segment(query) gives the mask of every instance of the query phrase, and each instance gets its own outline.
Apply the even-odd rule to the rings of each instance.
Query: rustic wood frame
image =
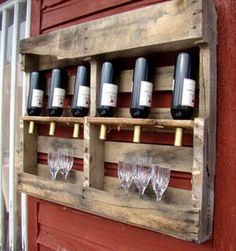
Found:
[[[166,2],[78,25],[21,41],[20,49],[24,71],[44,70],[59,66],[76,65],[84,60],[90,62],[91,74],[91,103],[89,117],[82,119],[67,117],[56,118],[38,117],[23,117],[23,166],[18,175],[18,189],[23,192],[58,203],[105,217],[164,233],[175,237],[200,243],[209,239],[212,233],[214,191],[215,157],[216,109],[216,14],[212,1],[198,0],[188,1],[172,0]],[[199,47],[199,106],[198,117],[191,121],[175,121],[171,119],[163,120],[160,112],[152,119],[143,120],[127,119],[127,115],[122,113],[118,114],[120,118],[105,119],[96,117],[97,92],[100,74],[101,60],[122,57],[137,56],[152,52],[180,50],[195,47]],[[134,194],[127,202],[117,195],[117,179],[104,177],[104,162],[108,157],[108,143],[98,140],[100,123],[118,127],[131,127],[135,124],[146,128],[171,129],[179,126],[193,130],[193,149],[188,149],[168,146],[156,146],[156,150],[166,155],[170,150],[175,157],[176,163],[172,170],[183,171],[178,169],[179,151],[187,151],[194,164],[186,170],[192,174],[192,188],[191,192],[176,191],[179,189],[167,189],[171,200],[162,202],[158,204],[148,198],[143,201],[137,200]],[[68,140],[73,144],[77,144],[84,147],[76,154],[84,159],[84,172],[75,172],[75,184],[58,181],[52,181],[39,173],[45,173],[45,167],[37,165],[37,154],[40,138],[37,134],[28,134],[29,120],[39,123],[48,123],[52,121],[70,126],[76,123],[82,123],[84,128],[84,140]],[[127,72],[123,74],[125,79],[129,79],[131,74]],[[171,70],[167,68],[167,78],[170,79]],[[156,88],[164,88],[155,83]]]

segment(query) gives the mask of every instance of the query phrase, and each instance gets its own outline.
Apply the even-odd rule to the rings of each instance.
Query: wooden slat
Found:
[[[127,200],[119,196],[115,196],[102,191],[86,187],[81,187],[76,184],[71,184],[63,182],[57,181],[57,186],[55,186],[55,181],[48,180],[44,178],[33,175],[22,173],[18,174],[19,181],[18,186],[19,190],[40,198],[47,198],[47,200],[79,209],[88,212],[108,218],[115,219],[122,222],[138,226],[141,226],[145,228],[163,233],[183,239],[188,240],[196,240],[198,235],[198,227],[197,225],[199,210],[190,208],[184,205],[178,208],[173,204],[156,203],[155,201],[141,200],[137,198],[131,198]]]
[[[153,80],[153,90],[156,91],[168,91],[172,90],[172,84],[174,68],[173,66],[167,66],[165,67],[159,67],[155,68]],[[133,70],[123,70],[118,73],[117,79],[113,81],[118,83],[120,93],[125,92],[131,92],[131,86],[132,80]],[[74,91],[74,89],[75,75],[70,75],[68,79],[68,81],[66,93],[69,95],[73,95]],[[45,93],[47,96],[50,88],[50,84],[51,78],[47,78],[46,89]],[[97,77],[97,82],[94,81],[94,79],[91,79],[91,84],[97,83],[101,80]],[[96,72],[96,68],[95,70],[94,68],[90,70],[95,74],[94,71]],[[94,63],[97,64],[97,62]]]
[[[149,118],[162,119],[172,119],[172,117],[170,113],[170,108],[152,108],[150,114]],[[129,108],[117,108],[114,115],[116,117],[124,117],[131,118],[130,112]]]
[[[107,53],[113,53],[118,52],[120,56],[124,50],[126,56],[131,53],[141,55],[145,49],[146,54],[148,50],[173,49],[181,49],[189,47],[193,47],[195,42],[199,40],[204,40],[202,30],[203,29],[202,14],[203,10],[202,1],[185,1],[173,0],[143,8],[85,23],[80,24],[52,32],[48,34],[30,38],[21,42],[20,51],[23,54],[34,54],[48,57],[48,68],[52,64],[51,59],[55,58],[59,60],[82,58],[89,56]],[[173,29],[173,15],[175,24]],[[142,40],[142,45],[139,44]]]
[[[136,155],[138,156],[143,154],[148,153],[153,157],[153,162],[156,162],[160,164],[169,164],[172,170],[186,172],[192,172],[193,156],[193,149],[188,147],[180,147],[182,148],[171,146],[154,145],[144,144],[127,143],[113,142],[105,142],[105,155],[104,157],[106,162],[116,163],[120,160],[124,159],[127,153],[131,155]]]
[[[180,189],[176,188],[169,187],[166,191],[163,196],[162,202],[168,204],[174,204],[182,206],[183,205],[191,207],[192,205],[192,192],[189,190]],[[104,179],[104,191],[112,194],[116,196],[122,196],[123,192],[118,179],[113,177],[105,176]],[[83,172],[75,170],[71,170],[68,176],[67,183],[77,184],[81,186],[83,185],[84,176]],[[51,175],[47,165],[39,164],[37,165],[38,175],[40,176],[50,180],[51,179]],[[155,195],[150,185],[146,190],[145,193],[145,198],[149,198],[151,200],[155,200]],[[138,194],[137,187],[133,184],[132,184],[129,190],[129,197],[136,197],[137,199]],[[62,181],[64,181],[63,177],[59,174],[57,176],[57,180]]]
[[[85,137],[84,142],[84,185],[87,186],[99,189],[103,189],[104,183],[104,143],[103,141],[99,139],[99,136],[100,128],[96,126],[87,123],[87,118],[85,118],[85,128],[84,133]]]
[[[89,123],[96,124],[104,124],[120,126],[127,126],[131,125],[131,126],[135,125],[148,126],[162,128],[172,128],[179,127],[183,128],[192,129],[194,124],[193,121],[189,120],[179,120],[151,119],[143,119],[123,118],[112,118],[94,117],[88,117],[87,120]]]
[[[154,160],[161,164],[169,164],[172,170],[186,172],[192,172],[193,158],[193,149],[189,147],[179,147],[159,145],[147,144],[124,143],[122,142],[105,142],[105,147],[103,152],[103,146],[100,145],[101,141],[99,139],[97,130],[99,130],[99,127],[92,128],[96,134],[93,138],[94,142],[96,141],[98,142],[89,147],[92,148],[89,152],[90,149],[86,149],[86,144],[85,147],[85,153],[90,152],[95,157],[87,161],[95,161],[94,159],[104,158],[104,162],[118,163],[119,160],[123,160],[127,152],[128,153],[143,154],[146,152],[150,153],[151,156],[153,156]],[[47,153],[48,149],[52,149],[56,146],[60,147],[65,146],[70,146],[74,148],[75,152],[75,157],[79,158],[83,158],[83,142],[82,140],[59,138],[55,138],[43,136],[38,136],[38,152]],[[103,169],[104,166],[103,161],[99,160],[101,161],[99,165],[94,164],[94,169],[99,169],[100,165]],[[100,154],[97,152],[101,150]],[[90,163],[91,166],[94,163]]]
[[[25,122],[24,121],[23,128],[23,135],[24,139],[23,146],[23,170],[28,173],[35,174],[37,173],[36,164],[37,166],[37,132],[32,134],[30,134],[28,133],[29,129],[29,123]],[[35,131],[37,131],[37,128],[35,128]],[[36,124],[35,127],[37,126]]]
[[[57,138],[48,136],[38,136],[38,138],[37,151],[43,153],[49,153],[47,152],[56,148],[70,147],[74,149],[74,157],[79,158],[83,158],[84,150],[84,141],[80,139],[73,139]]]
[[[44,116],[46,117],[40,116],[23,116],[20,118],[24,121],[34,121],[40,124],[48,124],[53,121],[59,124],[63,124],[68,125],[72,124],[77,123],[83,124],[84,123],[84,119],[79,117],[50,117]]]

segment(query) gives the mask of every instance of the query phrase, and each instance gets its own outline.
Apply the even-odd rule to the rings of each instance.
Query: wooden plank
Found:
[[[83,140],[73,139],[57,138],[42,136],[38,136],[38,152],[47,153],[48,150],[55,148],[55,146],[60,147],[65,146],[70,146],[74,148],[76,158],[83,158],[83,150],[86,154],[90,153],[90,155],[85,158],[92,163],[87,163],[88,167],[93,166],[94,169],[104,168],[104,161],[112,163],[118,163],[119,160],[123,160],[126,154],[126,153],[130,153],[143,154],[147,152],[152,156],[154,160],[161,164],[169,164],[172,170],[176,171],[187,172],[192,172],[193,158],[193,149],[190,147],[178,147],[161,145],[145,144],[126,143],[120,142],[112,142],[106,141],[103,149],[103,141],[99,140],[99,127],[93,125],[89,125],[93,128],[94,137],[89,136],[95,141],[91,146],[87,146],[84,139],[84,151],[82,146],[83,144]],[[84,155],[84,168],[86,164]],[[100,162],[96,165],[96,159]],[[102,169],[101,173],[104,174],[103,169]]]
[[[168,91],[172,90],[172,82],[173,78],[174,66],[168,66],[164,67],[159,67],[155,68],[154,72],[153,83],[153,90],[156,91]],[[120,71],[114,82],[117,82],[119,86],[119,93],[127,92],[131,92],[131,86],[132,80],[133,70],[123,70],[121,71]],[[70,75],[68,79],[68,81],[66,93],[68,95],[73,95],[74,91],[74,89],[75,75]],[[94,83],[99,83],[100,79],[99,80],[99,75],[94,78],[93,76],[90,76],[94,79],[91,79],[91,85],[94,85]],[[48,95],[51,78],[47,78],[46,89],[45,94]],[[96,68],[91,69],[92,74],[99,74],[95,72],[97,71],[96,66],[97,62],[95,61],[94,60],[95,65],[93,66]],[[92,61],[91,64],[93,64]]]
[[[174,204],[177,206],[185,205],[187,207],[192,207],[192,191],[188,190],[181,189],[169,187],[164,194],[162,199],[163,203],[170,204]],[[120,185],[118,178],[106,176],[104,178],[104,191],[112,194],[115,196],[122,196],[123,192]],[[84,176],[83,172],[75,170],[71,170],[69,174],[66,182],[68,183],[77,184],[81,186],[83,185]],[[51,180],[51,175],[47,165],[39,164],[37,166],[38,171],[38,175],[47,179]],[[155,196],[153,191],[150,185],[149,185],[145,192],[145,199],[155,200]],[[137,198],[138,192],[136,187],[133,183],[129,190],[129,197]],[[62,178],[60,174],[56,176],[58,181],[64,181],[63,177]]]
[[[105,124],[114,125],[118,126],[123,127],[131,125],[131,126],[135,125],[148,126],[160,128],[174,128],[179,127],[183,128],[192,129],[193,127],[193,121],[189,120],[177,120],[157,119],[144,119],[124,118],[118,118],[114,117],[110,118],[98,117],[87,117],[87,121],[90,123],[95,124],[100,124],[98,125]]]
[[[72,124],[77,123],[83,124],[84,122],[84,118],[78,117],[57,117],[39,116],[23,116],[20,118],[24,121],[34,121],[41,124],[49,124],[51,122],[55,122],[59,124],[63,124],[68,125],[68,126]]]
[[[74,149],[74,157],[79,158],[83,158],[84,148],[84,141],[80,139],[75,139],[57,138],[48,136],[38,136],[37,151],[43,153],[48,153],[48,151],[58,148],[69,148],[69,147]]]
[[[199,214],[199,210],[190,208],[184,205],[177,207],[173,204],[157,203],[155,201],[143,200],[136,198],[130,198],[126,200],[122,197],[118,197],[100,190],[93,189],[88,187],[81,187],[76,184],[71,184],[63,182],[57,181],[57,186],[55,186],[55,181],[48,180],[34,175],[22,173],[18,175],[19,182],[18,187],[19,190],[40,198],[46,198],[50,201],[65,205],[98,215],[125,223],[142,227],[186,240],[197,240],[198,236],[198,228],[197,223]]]
[[[87,186],[99,189],[103,189],[104,183],[104,143],[103,141],[99,139],[99,134],[100,128],[94,125],[92,125],[87,122],[87,118],[85,118],[84,137],[84,186]]]
[[[153,91],[165,91],[172,90],[172,86],[174,70],[174,66],[167,66],[163,67],[157,67],[154,69],[153,76]],[[119,92],[131,92],[131,86],[133,74],[133,70],[123,70],[118,73],[118,75],[114,81],[118,83],[119,87]]]
[[[31,134],[28,133],[29,129],[29,124],[28,122],[24,122],[23,127],[23,133],[24,137],[23,144],[23,168],[24,172],[30,173],[33,174],[37,174],[37,132],[37,128],[35,128],[35,133]]]
[[[97,60],[94,59],[90,61],[90,99],[91,100],[90,105],[90,116],[96,116],[97,112],[98,95],[97,95],[99,92],[99,88],[101,75],[101,59],[97,59]]]
[[[170,108],[152,108],[150,114],[149,118],[160,119],[172,119],[171,113],[170,112]],[[114,116],[117,117],[124,117],[131,118],[130,112],[129,108],[116,108]]]
[[[116,163],[120,160],[124,160],[125,156],[128,154],[137,156],[142,155],[146,153],[150,154],[153,158],[153,162],[156,162],[160,164],[166,165],[166,164],[170,165],[171,169],[177,171],[188,172],[192,172],[193,158],[193,149],[188,147],[179,147],[159,145],[147,144],[126,143],[120,142],[111,142],[105,141],[105,147],[104,158],[106,162]]]
[[[48,34],[30,38],[21,42],[19,51],[23,54],[33,54],[54,57],[59,60],[68,59],[79,58],[107,53],[114,53],[119,51],[119,55],[121,55],[121,51],[125,51],[126,57],[128,49],[130,53],[138,49],[139,56],[143,49],[144,50],[156,48],[154,50],[167,49],[181,49],[194,46],[194,42],[198,40],[204,40],[202,32],[203,27],[202,18],[202,14],[203,10],[202,1],[183,2],[178,0],[173,0],[131,11],[89,22],[80,24],[52,32]],[[173,17],[174,16],[175,25],[173,29]]]

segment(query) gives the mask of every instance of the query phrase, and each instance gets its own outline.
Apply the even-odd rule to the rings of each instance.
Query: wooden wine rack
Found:
[[[28,194],[104,217],[156,231],[179,238],[200,243],[211,238],[213,217],[215,161],[216,98],[216,14],[212,2],[207,0],[198,0],[190,1],[172,0],[166,2],[77,25],[21,41],[20,49],[22,56],[24,71],[46,70],[58,67],[75,66],[85,61],[90,65],[91,75],[91,100],[89,117],[79,118],[68,117],[69,112],[65,110],[64,117],[58,118],[22,116],[23,126],[23,165],[18,174],[18,189]],[[197,115],[193,121],[180,121],[171,119],[169,108],[155,108],[151,110],[150,119],[130,119],[129,108],[118,108],[114,118],[98,118],[96,112],[97,96],[100,78],[101,62],[105,60],[149,55],[153,53],[176,51],[183,50],[196,47],[199,59],[199,77],[198,81],[199,97],[199,104]],[[172,172],[187,173],[192,177],[192,188],[187,190],[169,187],[160,203],[155,202],[153,191],[148,188],[144,200],[140,200],[134,186],[132,186],[127,201],[121,196],[122,192],[117,178],[104,175],[104,163],[116,163],[124,158],[125,154],[134,152],[140,154],[148,152],[153,156],[158,156],[159,163],[170,164]],[[176,147],[169,145],[108,141],[99,141],[99,129],[101,124],[106,124],[111,130],[132,130],[134,125],[141,125],[144,131],[156,133],[174,132],[175,127],[181,127],[186,129],[188,133],[193,134],[193,147]],[[47,165],[37,164],[37,152],[45,153],[56,146],[66,145],[71,146],[75,149],[75,157],[83,159],[83,171],[72,170],[68,182],[59,180],[51,182]],[[53,121],[60,125],[71,126],[76,123],[80,123],[83,127],[83,139],[64,138],[41,136],[37,134],[28,134],[29,121],[35,121],[36,125],[43,124],[48,124]],[[174,66],[156,67],[154,73],[154,91],[171,91]],[[132,70],[122,70],[118,76],[119,88],[119,93],[129,93],[132,76]],[[70,77],[67,94],[73,94],[73,77]]]

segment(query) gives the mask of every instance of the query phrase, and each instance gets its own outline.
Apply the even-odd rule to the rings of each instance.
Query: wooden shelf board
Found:
[[[174,128],[179,127],[189,129],[193,129],[194,123],[194,121],[190,120],[183,120],[163,119],[146,119],[126,118],[122,118],[114,117],[110,118],[98,117],[87,117],[86,119],[88,123],[95,124],[105,124],[118,126],[123,127],[138,125],[142,126],[146,126],[162,128]]]
[[[154,201],[144,199],[142,200],[135,198],[129,198],[126,200],[121,196],[115,196],[104,191],[95,189],[88,187],[83,187],[78,184],[73,184],[60,181],[53,181],[34,175],[26,173],[18,173],[18,189],[23,192],[41,198],[67,206],[108,218],[113,219],[136,226],[140,226],[150,230],[156,231],[181,238],[181,239],[194,241],[198,239],[198,235],[199,209],[172,204],[166,204],[162,202],[158,203]]]
[[[45,124],[45,123],[47,124],[51,122],[55,122],[59,124],[64,124],[68,125],[77,123],[82,124],[84,123],[84,118],[78,117],[56,117],[32,116],[23,116],[20,118],[24,121],[33,121],[37,123]]]

